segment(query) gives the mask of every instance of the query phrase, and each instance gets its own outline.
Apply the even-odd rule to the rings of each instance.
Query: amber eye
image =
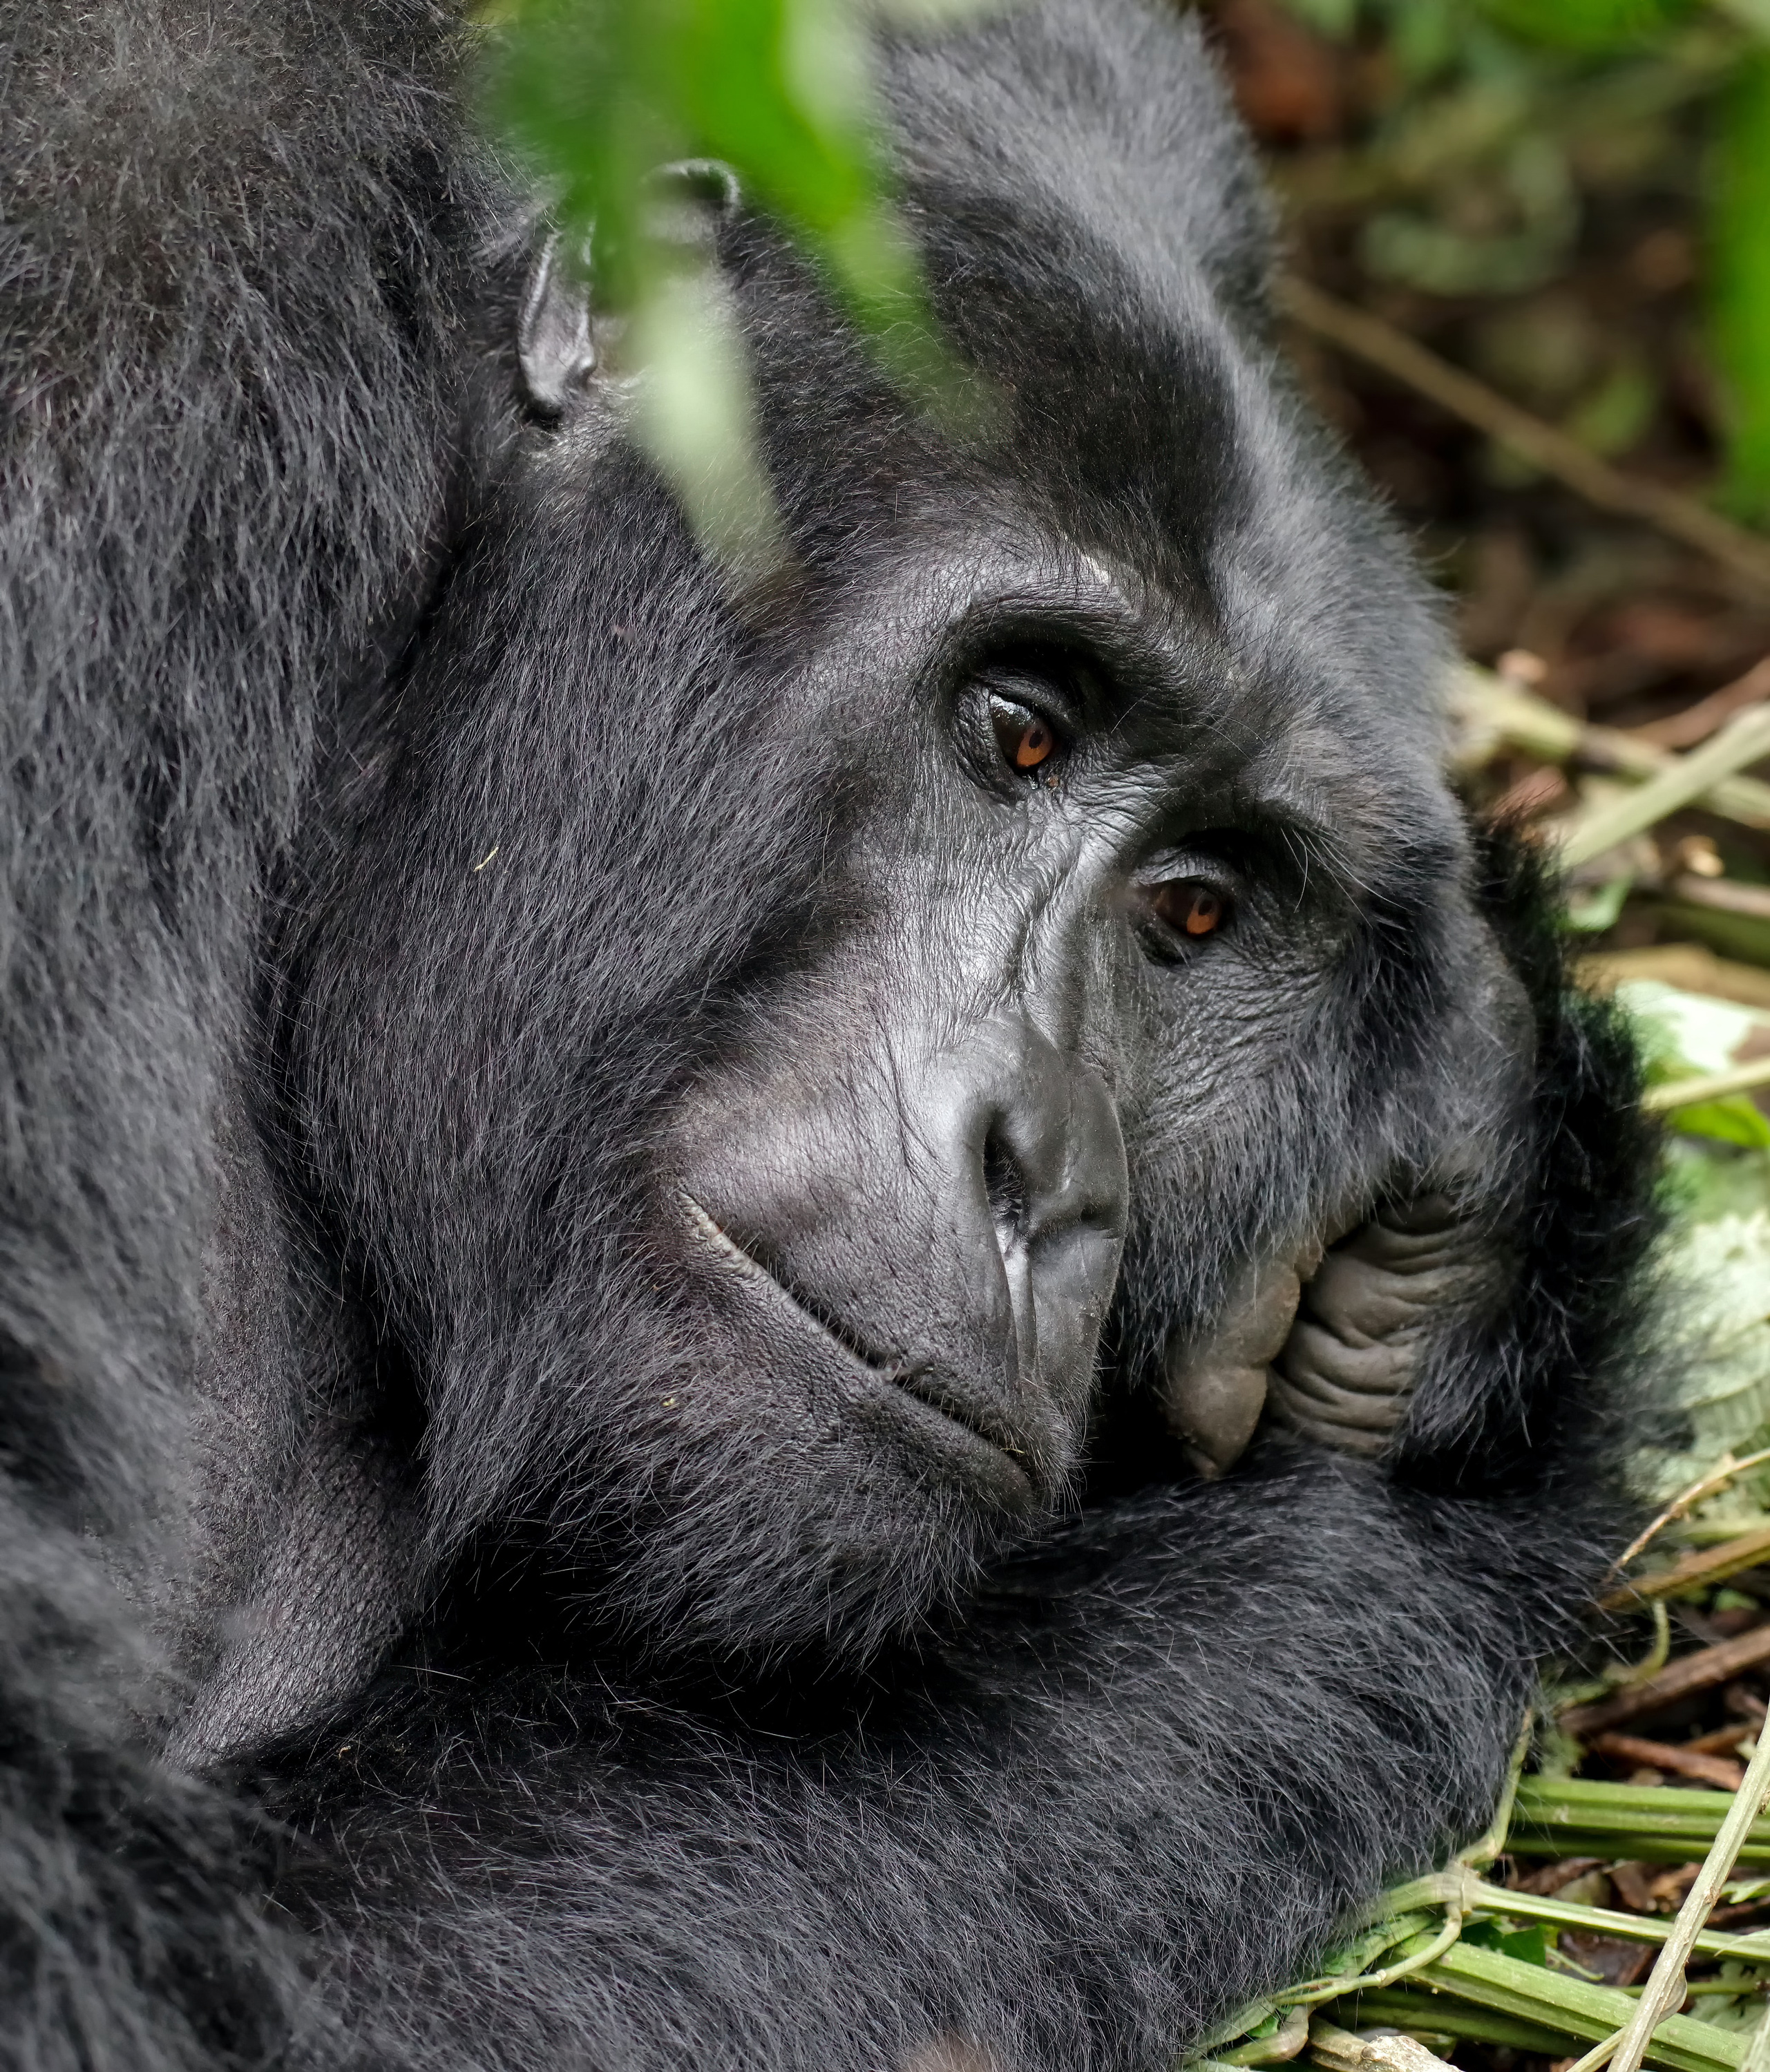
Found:
[[[1150,899],[1156,916],[1172,931],[1197,939],[1216,931],[1227,917],[1227,903],[1223,896],[1209,886],[1193,880],[1172,880],[1155,887]]]
[[[991,698],[991,717],[995,735],[1001,755],[1012,768],[1025,773],[1034,771],[1049,761],[1058,746],[1056,732],[1049,722],[1029,707],[997,695]]]

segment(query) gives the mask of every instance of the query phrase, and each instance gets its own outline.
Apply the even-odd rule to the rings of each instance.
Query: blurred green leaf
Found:
[[[1747,1096],[1739,1095],[1674,1110],[1667,1119],[1672,1127],[1689,1135],[1702,1137],[1752,1149],[1770,1148],[1770,1122]]]
[[[1499,25],[1524,40],[1583,51],[1600,51],[1640,44],[1673,23],[1689,11],[1689,0],[1481,0],[1482,11]]]
[[[499,12],[490,87],[496,124],[558,183],[557,207],[562,219],[598,229],[598,287],[618,306],[636,301],[659,255],[646,226],[646,180],[658,166],[686,158],[709,158],[729,164],[749,196],[769,209],[824,264],[839,293],[859,311],[875,313],[918,294],[914,255],[885,196],[869,88],[870,56],[860,10],[848,0],[507,0]]]
[[[1602,933],[1615,925],[1634,881],[1633,871],[1624,871],[1580,898],[1570,898],[1563,913],[1563,925],[1571,931],[1582,933]]]
[[[1770,922],[1755,915],[1734,914],[1669,898],[1658,902],[1657,911],[1664,917],[1667,926],[1682,936],[1702,942],[1721,954],[1747,963],[1770,967]]]
[[[1360,0],[1290,0],[1291,12],[1317,31],[1337,40],[1349,38],[1357,25]]]
[[[1728,500],[1736,514],[1756,524],[1770,520],[1770,53],[1756,53],[1739,66],[1721,102],[1709,224],[1709,285],[1713,349],[1725,388]]]
[[[1593,392],[1583,399],[1563,421],[1564,429],[1591,450],[1609,458],[1624,454],[1638,442],[1652,423],[1659,401],[1658,388],[1645,364],[1632,360],[1616,365]]]
[[[1651,981],[1635,981],[1618,989],[1617,1001],[1630,1013],[1643,1055],[1648,1084],[1659,1086],[1727,1069],[1738,1061],[1738,1046],[1767,1023],[1755,1010]],[[1665,1119],[1672,1128],[1684,1133],[1755,1149],[1770,1148],[1770,1122],[1745,1094],[1673,1110]]]
[[[1457,50],[1464,8],[1458,0],[1408,0],[1407,4],[1391,11],[1390,27],[1391,48],[1404,76],[1418,82],[1433,78],[1452,62]]]

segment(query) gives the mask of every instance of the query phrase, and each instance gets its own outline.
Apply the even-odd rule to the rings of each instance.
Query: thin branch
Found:
[[[1647,524],[1709,556],[1760,594],[1770,591],[1770,545],[1688,496],[1618,470],[1571,438],[1441,358],[1393,326],[1291,275],[1279,282],[1276,294],[1282,310],[1304,328],[1392,376],[1559,479],[1600,508]]]
[[[1743,883],[1723,878],[1709,878],[1684,872],[1672,879],[1665,890],[1675,898],[1715,911],[1739,915],[1752,919],[1770,920],[1770,886]]]
[[[1698,1503],[1722,1490],[1747,1470],[1770,1460],[1770,1447],[1737,1459],[1727,1456],[1713,1469],[1678,1493],[1613,1563],[1608,1575],[1616,1576],[1642,1552],[1662,1529],[1682,1518]]]
[[[1658,2023],[1682,2007],[1686,1992],[1686,1969],[1699,1935],[1756,1819],[1770,1792],[1770,1731],[1760,1736],[1759,1744],[1710,1852],[1678,1915],[1672,1934],[1661,1949],[1611,2062],[1612,2072],[1638,2072]]]
[[[1686,1697],[1725,1682],[1770,1657],[1770,1627],[1764,1626],[1675,1659],[1657,1674],[1641,1682],[1624,1685],[1608,1698],[1571,1708],[1558,1715],[1558,1725],[1579,1740],[1636,1717],[1649,1716]]]
[[[1563,863],[1571,870],[1629,840],[1693,801],[1715,785],[1770,754],[1770,707],[1758,705],[1740,712],[1702,746],[1680,757],[1635,791],[1581,815],[1567,832],[1562,845]]]
[[[1628,1580],[1597,1600],[1598,1609],[1608,1611],[1703,1585],[1711,1585],[1760,1562],[1770,1553],[1770,1527],[1743,1534],[1717,1546],[1690,1553],[1657,1574]],[[1713,1474],[1693,1486],[1696,1491],[1711,1494],[1752,1461],[1760,1462],[1770,1456],[1768,1452],[1731,1465],[1719,1481]],[[1669,1511],[1655,1521],[1653,1530],[1672,1519]],[[1624,1558],[1632,1559],[1646,1543],[1643,1537]],[[1687,1506],[1694,1498],[1687,1493],[1678,1500]]]
[[[1458,768],[1480,768],[1503,744],[1550,764],[1570,762],[1645,782],[1680,765],[1681,758],[1627,731],[1585,724],[1552,704],[1470,663],[1453,671],[1449,700],[1468,736],[1454,756]],[[1707,810],[1755,828],[1770,828],[1770,784],[1735,775],[1721,779],[1696,801]]]
[[[1744,1092],[1770,1084],[1770,1056],[1754,1059],[1726,1071],[1682,1079],[1653,1087],[1643,1096],[1641,1107],[1649,1112],[1667,1112]]]
[[[1770,656],[1758,661],[1743,675],[1695,702],[1665,717],[1629,730],[1634,738],[1666,750],[1679,750],[1696,746],[1711,734],[1733,713],[1770,697]]]

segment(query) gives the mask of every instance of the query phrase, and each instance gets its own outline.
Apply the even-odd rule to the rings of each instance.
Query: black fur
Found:
[[[467,133],[453,17],[423,4],[58,3],[14,11],[0,42],[0,2061],[36,2072],[211,2072],[219,2066],[792,2068],[1155,2068],[1231,2006],[1308,1962],[1383,1875],[1412,1869],[1484,1819],[1538,1659],[1564,1640],[1618,1529],[1612,1461],[1637,1344],[1649,1165],[1627,1043],[1565,989],[1540,886],[1504,841],[1472,845],[1435,773],[1436,622],[1393,535],[1294,398],[1265,334],[1266,220],[1250,161],[1193,31],[1130,0],[1057,0],[887,56],[901,180],[947,332],[997,398],[996,431],[963,442],[915,417],[767,223],[738,208],[717,225],[721,270],[749,339],[791,559],[748,586],[700,555],[602,383],[559,416],[525,404],[516,346],[534,210]],[[680,1222],[671,1177],[736,1170],[795,1100],[849,1095],[853,1135],[810,1175],[828,1203],[771,1261],[860,1341],[963,1327],[941,1249],[897,1221],[864,1093],[955,1005],[998,899],[1094,839],[1089,787],[1235,879],[1237,929],[1194,962],[1150,962],[1110,931],[1058,939],[1067,877],[1054,869],[1012,960],[1014,1039],[1113,1100],[1128,1153],[1128,1225],[1088,1431],[1028,1413],[997,1503],[816,1416],[754,1350]],[[1400,1441],[1374,1466],[1268,1433],[1222,1482],[1197,1482],[1149,1408],[1167,1349],[1205,1342],[1246,1263],[1447,1173],[1505,1276],[1505,1299],[1439,1334]],[[1098,649],[1127,685],[1048,798],[963,774],[968,686],[1070,669],[1053,646]],[[1009,861],[964,899],[940,875],[971,841]],[[925,1120],[894,1080],[893,1145]]]

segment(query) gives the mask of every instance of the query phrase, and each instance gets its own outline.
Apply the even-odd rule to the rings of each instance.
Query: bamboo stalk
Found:
[[[1759,705],[1740,713],[1702,746],[1682,757],[1627,796],[1609,800],[1579,817],[1562,843],[1562,858],[1567,869],[1576,868],[1644,832],[1673,812],[1692,803],[1717,783],[1770,754],[1770,707]]]
[[[1632,1833],[1694,1840],[1705,1849],[1716,1834],[1723,1811],[1732,1803],[1732,1795],[1676,1786],[1634,1786],[1582,1778],[1551,1779],[1534,1777],[1523,1780],[1515,1821],[1538,1827],[1563,1826],[1590,1832]],[[1770,1819],[1764,1819],[1751,1836],[1754,1843],[1770,1848]],[[1749,1728],[1742,1723],[1742,1736]]]
[[[1685,1971],[1706,1922],[1770,1791],[1770,1732],[1762,1735],[1739,1790],[1734,1794],[1727,1815],[1649,1977],[1637,2006],[1611,2060],[1612,2072],[1638,2072],[1657,2029],[1682,2003],[1686,1989]]]
[[[1421,1984],[1456,1994],[1517,2019],[1556,2028],[1596,2043],[1629,2026],[1640,2004],[1619,1988],[1602,1986],[1462,1942],[1418,1975]],[[1656,2025],[1651,2054],[1654,2062],[1671,2072],[1736,2072],[1744,2047],[1742,2037],[1694,2018],[1672,2014]]]

